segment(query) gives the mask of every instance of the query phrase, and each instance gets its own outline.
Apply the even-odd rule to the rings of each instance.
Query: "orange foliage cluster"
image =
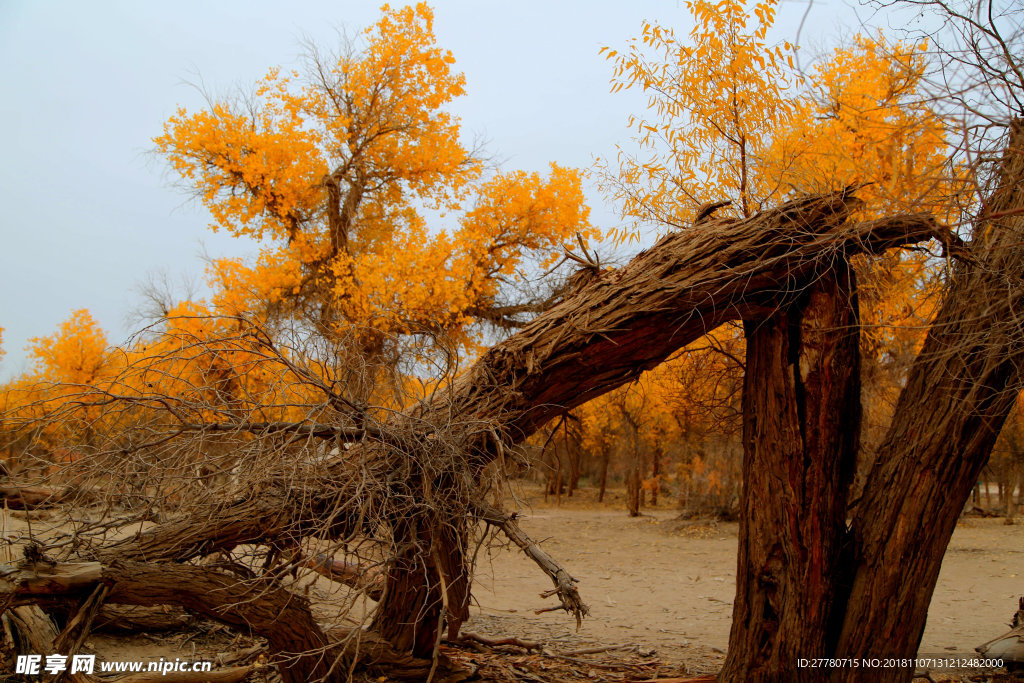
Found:
[[[350,48],[332,60],[313,54],[309,73],[303,76],[271,70],[244,103],[213,102],[206,111],[178,111],[156,140],[157,147],[212,212],[215,227],[268,242],[255,265],[231,258],[215,261],[210,278],[217,291],[211,306],[218,312],[266,316],[273,310],[315,310],[325,330],[340,335],[357,328],[378,336],[445,331],[464,343],[475,314],[494,306],[504,280],[513,279],[528,258],[548,264],[577,233],[593,239],[579,172],[552,164],[548,174],[508,172],[485,179],[483,165],[462,145],[459,121],[444,108],[466,91],[464,75],[453,71],[454,57],[435,44],[432,11],[423,3],[399,9],[384,7],[380,21],[363,33],[363,49]],[[446,230],[430,229],[423,209],[460,217]]]
[[[169,313],[161,329],[120,348],[110,347],[102,330],[86,310],[75,311],[51,336],[32,339],[28,348],[33,369],[9,383],[0,397],[0,409],[7,427],[16,435],[22,425],[32,425],[35,458],[48,453],[56,461],[68,459],[62,455],[70,447],[80,453],[88,452],[99,435],[116,440],[118,432],[147,424],[150,434],[170,433],[188,424],[255,421],[262,422],[316,420],[325,400],[317,385],[327,385],[333,380],[329,366],[315,364],[240,319],[211,315],[200,305],[184,302]]]
[[[641,39],[632,41],[625,54],[605,47],[603,52],[614,64],[613,90],[639,87],[649,96],[647,117],[631,117],[629,123],[640,151],[636,156],[620,148],[617,172],[606,162],[599,162],[607,191],[621,203],[623,215],[640,222],[650,221],[680,227],[688,221],[699,204],[731,198],[741,215],[748,216],[763,202],[752,193],[753,166],[764,155],[777,129],[792,117],[792,103],[786,96],[787,82],[783,49],[766,45],[765,36],[774,19],[776,0],[756,3],[750,13],[742,2],[731,0],[716,3],[705,0],[690,0],[685,4],[697,23],[686,39],[678,37],[672,29],[648,22],[643,25]],[[619,239],[631,236],[629,232],[616,235]]]

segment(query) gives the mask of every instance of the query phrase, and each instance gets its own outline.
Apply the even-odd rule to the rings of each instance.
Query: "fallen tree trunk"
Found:
[[[292,549],[309,534],[342,539],[356,532],[364,514],[390,524],[395,546],[374,628],[398,652],[422,661],[434,654],[445,622],[452,637],[464,618],[470,594],[465,547],[471,494],[485,467],[556,415],[630,381],[727,320],[764,318],[804,289],[809,279],[835,260],[934,238],[952,247],[954,242],[929,216],[915,215],[854,224],[846,219],[858,202],[848,191],[798,200],[743,221],[710,220],[666,237],[620,270],[591,272],[588,281],[517,334],[488,351],[447,389],[387,423],[354,433],[350,428],[304,430],[308,438],[363,439],[362,443],[304,478],[267,476],[265,488],[197,510],[187,519],[174,521],[95,551],[106,572],[148,572],[154,567],[131,562],[181,561],[249,542]],[[266,613],[267,600],[247,603],[239,580],[222,587],[231,604],[215,596],[223,574],[176,564],[169,572],[183,580],[182,572],[198,572],[194,587],[179,595],[158,581],[152,586],[120,578],[138,590],[135,604],[178,603],[197,613],[242,627],[248,622],[238,610],[253,609],[256,628],[280,631],[275,651],[324,653],[329,644],[305,610],[287,623]],[[299,655],[301,675],[323,676],[322,660]],[[289,429],[274,422],[275,434]]]
[[[951,246],[955,240],[929,216],[919,214],[851,224],[844,221],[858,201],[846,192],[801,199],[743,221],[716,220],[667,236],[622,269],[597,273],[591,282],[487,353],[449,388],[388,425],[392,430],[419,433],[404,448],[380,448],[369,458],[363,446],[341,454],[314,479],[303,482],[303,489],[269,487],[244,498],[217,502],[184,519],[163,524],[103,549],[104,556],[149,560],[183,560],[242,544],[298,539],[314,530],[338,538],[350,532],[352,512],[338,487],[349,467],[372,465],[389,474],[396,463],[403,469],[441,422],[464,431],[465,467],[478,470],[500,455],[502,447],[523,441],[544,423],[568,409],[633,380],[678,350],[726,321],[771,314],[782,294],[801,290],[806,275],[841,254],[872,253],[933,238]],[[322,428],[315,436],[343,440],[348,429],[339,428],[336,434]],[[362,436],[372,449],[373,437]]]
[[[427,426],[465,422],[459,468],[475,481],[507,445],[519,443],[551,419],[584,402],[635,379],[674,352],[730,319],[764,317],[804,288],[812,274],[853,253],[873,252],[935,237],[950,243],[930,216],[907,216],[867,223],[850,223],[845,220],[858,201],[846,192],[795,201],[744,221],[714,220],[668,236],[618,271],[596,273],[579,291],[523,328],[518,334],[493,347],[446,391],[406,415],[404,419]],[[443,611],[442,599],[427,586],[444,572],[432,570],[428,565],[407,562],[394,565],[375,622],[384,636],[402,643],[415,642],[413,653],[427,657],[429,638],[415,630]],[[409,610],[428,617],[410,625]],[[437,524],[426,520],[419,529]]]
[[[858,223],[845,221],[858,202],[848,191],[793,201],[743,221],[713,220],[667,236],[619,270],[598,272],[581,290],[524,327],[521,332],[488,350],[447,394],[438,396],[428,410],[469,417],[502,427],[505,438],[516,444],[554,417],[630,381],[726,321],[763,318],[777,309],[778,302],[805,289],[809,275],[838,258],[860,253],[872,253],[933,239],[952,246],[955,240],[928,215],[916,214]],[[492,451],[484,449],[484,460],[495,456]]]
[[[243,580],[235,576],[199,567],[179,564],[147,564],[129,561],[108,565],[96,562],[52,564],[45,562],[29,563],[16,567],[8,565],[0,569],[0,593],[11,605],[44,604],[51,601],[83,600],[100,585],[110,587],[105,599],[110,603],[136,605],[178,605],[200,615],[266,638],[270,652],[276,655],[283,680],[287,683],[302,683],[328,677],[333,661],[332,650],[327,637],[313,618],[305,599],[266,580]]]

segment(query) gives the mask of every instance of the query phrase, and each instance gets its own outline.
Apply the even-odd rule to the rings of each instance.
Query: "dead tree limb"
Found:
[[[331,669],[331,648],[327,637],[313,618],[305,599],[267,581],[243,581],[232,575],[183,564],[149,564],[127,561],[109,565],[98,562],[72,563],[27,563],[20,566],[5,565],[0,572],[0,596],[11,598],[14,605],[87,598],[101,585],[109,586],[106,602],[136,605],[179,605],[199,615],[266,638],[270,652],[278,656],[282,678],[287,683],[301,683],[326,677]]]
[[[476,506],[479,517],[488,524],[501,530],[504,535],[517,546],[550,577],[555,587],[553,593],[546,593],[545,596],[556,594],[561,602],[560,608],[574,615],[579,629],[583,618],[589,613],[589,607],[583,603],[576,587],[577,580],[523,531],[520,527],[515,513],[507,513],[484,503],[477,502]]]
[[[8,483],[0,486],[0,504],[5,504],[9,509],[20,510],[30,510],[56,507],[70,500],[81,500],[79,491],[72,487],[50,487],[23,485]]]
[[[371,599],[379,600],[383,592],[384,576],[383,570],[378,567],[369,567],[334,559],[318,553],[315,557],[306,558],[302,564],[307,567],[327,578],[363,592]]]

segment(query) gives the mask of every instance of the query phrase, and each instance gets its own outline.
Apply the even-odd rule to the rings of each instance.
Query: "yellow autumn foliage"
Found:
[[[265,246],[253,264],[226,258],[214,262],[209,276],[216,292],[211,303],[215,311],[264,319],[280,313],[311,317],[329,337],[361,336],[363,351],[373,355],[402,335],[446,333],[465,345],[471,342],[470,324],[497,301],[527,261],[548,265],[578,233],[586,239],[598,235],[589,223],[579,172],[553,164],[547,175],[517,171],[490,175],[461,141],[460,121],[446,107],[465,92],[465,76],[453,70],[454,57],[435,43],[432,10],[423,3],[401,8],[383,7],[381,19],[335,58],[312,53],[307,74],[270,71],[245,102],[214,102],[201,112],[178,111],[155,140],[159,150],[212,213],[213,227],[264,241]],[[430,215],[440,215],[447,225],[427,225]]]

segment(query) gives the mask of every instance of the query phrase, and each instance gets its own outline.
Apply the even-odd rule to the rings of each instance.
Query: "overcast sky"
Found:
[[[176,2],[0,0],[0,235],[0,327],[5,327],[0,380],[25,369],[24,347],[30,337],[51,334],[73,309],[88,308],[116,344],[131,334],[125,316],[139,304],[138,283],[157,270],[203,279],[202,251],[219,256],[254,254],[254,247],[209,231],[206,213],[174,188],[161,160],[150,155],[151,140],[178,105],[200,108],[202,98],[185,82],[200,78],[214,92],[252,83],[274,65],[297,66],[304,37],[328,48],[336,43],[339,26],[356,33],[379,17],[376,2],[180,1]],[[639,94],[609,94],[609,65],[597,52],[603,45],[622,48],[648,18],[688,31],[687,15],[677,0],[560,0],[501,2],[478,0],[436,0],[435,28],[440,46],[450,49],[468,80],[468,95],[455,105],[468,137],[479,132],[489,140],[489,151],[505,161],[503,168],[545,169],[549,161],[589,168],[594,155],[614,156],[615,142],[627,142],[626,116],[643,108]],[[830,41],[857,24],[856,14],[840,0],[814,0],[802,37],[805,43]],[[774,38],[793,40],[807,3],[785,2],[781,8]],[[617,222],[615,210],[590,191],[594,222],[605,228]]]

